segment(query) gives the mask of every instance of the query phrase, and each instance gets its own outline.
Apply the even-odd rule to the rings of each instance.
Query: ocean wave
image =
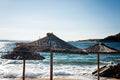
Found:
[[[18,60],[7,60],[4,64],[4,65],[11,64],[22,64],[22,62]]]
[[[55,71],[54,76],[71,76],[72,74],[71,73],[61,72],[56,72]]]
[[[54,64],[58,65],[59,64],[72,65],[94,65],[98,62],[87,62],[89,61],[85,62],[86,61],[82,62],[77,61],[79,62],[75,61],[77,62],[72,61],[68,62],[69,61],[65,61],[63,62],[54,62]]]

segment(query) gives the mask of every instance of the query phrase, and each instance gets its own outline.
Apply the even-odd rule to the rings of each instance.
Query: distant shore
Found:
[[[95,42],[99,41],[104,42],[120,42],[120,33],[113,35],[105,37],[106,38],[100,39],[90,39],[82,40],[78,40],[78,42],[89,42],[87,41],[91,42]]]

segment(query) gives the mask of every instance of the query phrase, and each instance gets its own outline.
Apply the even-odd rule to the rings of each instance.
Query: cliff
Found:
[[[114,35],[112,35],[105,38],[99,41],[108,42],[120,42],[120,33]]]
[[[88,42],[86,41],[94,42],[98,41],[105,42],[120,42],[120,33],[106,37],[102,39],[92,39],[82,40],[78,40],[78,42]]]

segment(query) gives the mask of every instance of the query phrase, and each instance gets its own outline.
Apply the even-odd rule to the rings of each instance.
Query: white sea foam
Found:
[[[65,65],[55,65],[54,68],[54,77],[70,77],[79,78],[79,76],[83,76],[90,75],[92,70],[93,72],[95,68],[94,66],[86,67],[88,66],[79,66],[75,65],[77,66]],[[26,75],[24,76],[31,78],[36,78],[36,77],[40,78],[49,77],[49,65],[41,64],[43,63],[37,64],[32,64],[26,63]],[[22,76],[22,64],[4,64],[0,65],[0,78],[21,78]]]

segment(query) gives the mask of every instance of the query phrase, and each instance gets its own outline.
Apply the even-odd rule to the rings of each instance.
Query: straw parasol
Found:
[[[50,80],[53,80],[53,52],[62,53],[67,53],[82,54],[87,54],[85,52],[78,48],[73,46],[66,42],[62,40],[56,36],[52,33],[47,33],[47,36],[43,38],[30,43],[32,45],[38,45],[39,46],[38,51],[45,52],[50,52]]]
[[[1,56],[1,58],[6,59],[19,60],[23,60],[23,80],[25,80],[25,60],[41,60],[46,59],[44,57],[37,53],[31,52],[29,47],[25,46],[20,46],[13,49],[15,50],[11,53]]]
[[[98,43],[85,49],[86,52],[87,50],[87,53],[96,54],[98,55],[98,80],[100,80],[99,74],[99,70],[100,60],[100,54],[109,54],[116,53],[116,54],[120,52],[119,50],[115,49],[105,45],[104,43],[100,42],[98,42]]]

